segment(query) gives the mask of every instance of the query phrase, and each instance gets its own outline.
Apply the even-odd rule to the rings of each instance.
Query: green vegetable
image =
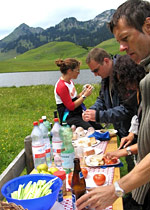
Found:
[[[21,200],[22,199],[27,199],[38,198],[52,193],[52,190],[50,188],[54,182],[55,179],[57,179],[57,177],[53,179],[46,183],[46,180],[39,180],[36,182],[32,183],[32,181],[29,181],[25,187],[25,184],[20,184],[17,191],[12,192],[11,195],[12,198]]]

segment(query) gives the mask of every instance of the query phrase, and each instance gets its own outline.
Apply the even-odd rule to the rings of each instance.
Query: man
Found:
[[[120,57],[119,55],[115,56],[112,59],[111,57],[106,51],[100,48],[93,48],[89,53],[87,57],[86,62],[91,70],[92,74],[93,72],[95,76],[100,76],[102,79],[101,85],[101,89],[98,97],[94,105],[85,111],[83,115],[83,119],[86,121],[95,121],[98,123],[111,123],[115,126],[114,127],[118,132],[118,136],[121,138],[128,135],[128,131],[130,127],[130,123],[133,116],[136,112],[137,108],[137,102],[136,91],[133,91],[133,94],[125,100],[123,100],[120,96],[119,98],[118,92],[117,90],[113,88],[112,80],[113,74],[113,68],[118,57]],[[130,59],[129,57],[122,65],[127,66],[127,68],[131,68]]]
[[[89,205],[97,210],[100,210],[112,204],[118,197],[122,196],[126,193],[131,191],[135,189],[133,193],[133,198],[139,203],[143,204],[143,210],[147,210],[150,209],[150,204],[148,203],[150,200],[149,195],[150,169],[150,143],[149,139],[150,133],[149,129],[150,125],[149,114],[149,106],[147,106],[149,95],[145,94],[149,93],[150,73],[141,81],[140,87],[142,94],[142,104],[144,101],[144,110],[142,106],[142,115],[141,124],[139,129],[138,142],[138,165],[128,174],[115,183],[109,186],[96,188],[87,194],[81,197],[77,202],[77,206],[79,210]],[[146,71],[150,71],[150,8],[150,4],[148,1],[136,0],[128,0],[117,9],[109,25],[116,39],[120,44],[120,51],[125,51],[136,63],[140,63],[145,67]],[[143,145],[147,149],[144,151]],[[137,187],[142,186],[139,188]]]

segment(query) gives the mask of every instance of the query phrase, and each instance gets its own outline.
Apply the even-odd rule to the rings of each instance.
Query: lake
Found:
[[[55,85],[55,84],[61,75],[60,71],[43,71],[41,72],[26,72],[8,73],[0,73],[0,87],[10,87],[14,86],[18,87],[22,86],[39,85],[43,85],[41,84],[48,85]],[[93,84],[98,83],[102,80],[101,79],[100,77],[95,77],[95,76],[89,69],[87,70],[80,70],[80,73],[78,77],[74,82],[80,84],[86,84],[88,83]]]

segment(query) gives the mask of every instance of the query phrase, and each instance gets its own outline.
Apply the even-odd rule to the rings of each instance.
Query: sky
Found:
[[[118,9],[116,8],[126,0],[4,0],[1,1],[0,22],[0,40],[10,34],[16,28],[23,23],[24,23],[31,27],[41,27],[44,29],[46,29],[60,23],[63,19],[71,17],[75,17],[79,21],[86,21],[94,18],[98,15],[106,10],[113,9]]]

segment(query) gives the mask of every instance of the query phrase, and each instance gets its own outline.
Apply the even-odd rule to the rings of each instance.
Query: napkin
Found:
[[[95,131],[95,132],[87,137],[91,138],[89,137],[94,137],[98,140],[105,141],[110,140],[110,135],[108,131],[104,133],[102,133]]]

